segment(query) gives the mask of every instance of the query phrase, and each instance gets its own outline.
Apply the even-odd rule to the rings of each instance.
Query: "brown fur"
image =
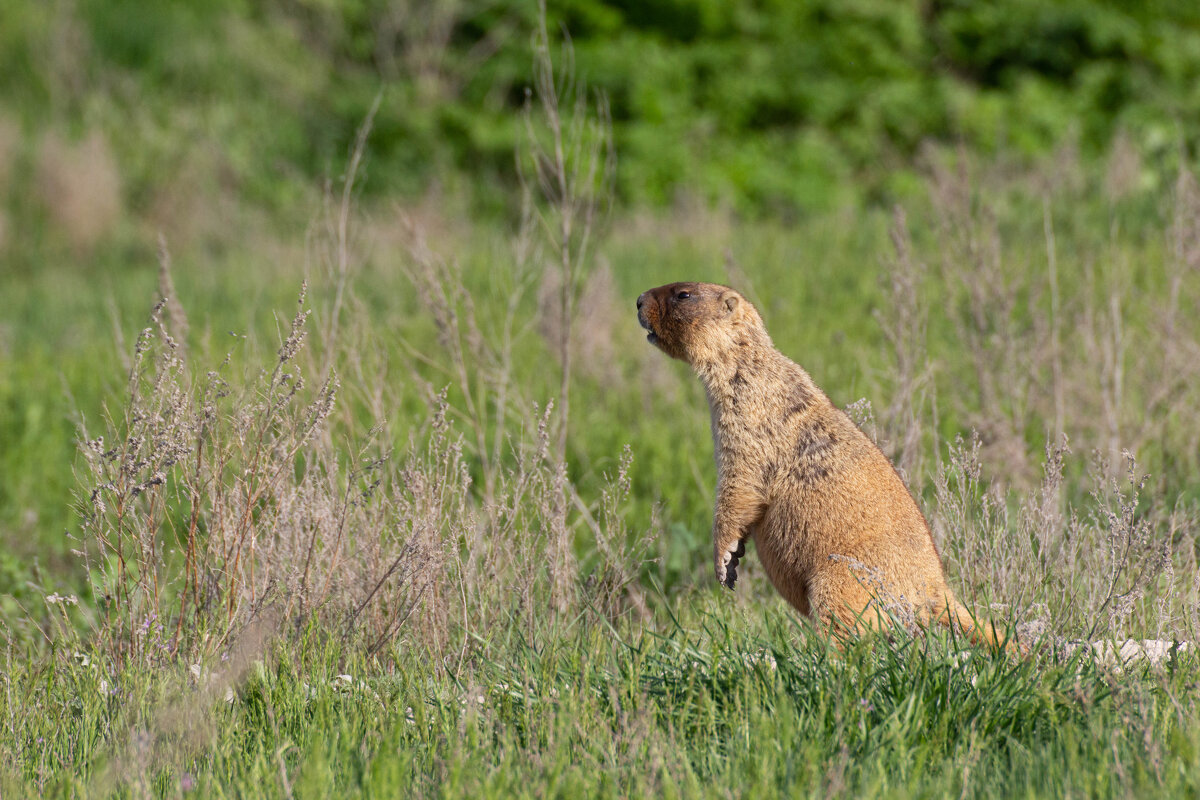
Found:
[[[892,619],[910,618],[921,625],[934,621],[962,629],[974,640],[1004,646],[991,624],[977,624],[968,611],[956,601],[948,585],[927,521],[887,458],[813,382],[807,372],[775,349],[757,310],[736,291],[716,284],[676,283],[649,290],[637,299],[639,323],[650,332],[647,339],[673,358],[689,362],[705,386],[710,407],[718,481],[713,530],[715,572],[719,582],[732,589],[746,539],[753,538],[769,579],[792,606],[843,635],[888,626]]]

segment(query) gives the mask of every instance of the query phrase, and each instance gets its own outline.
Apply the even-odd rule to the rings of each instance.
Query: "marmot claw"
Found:
[[[717,565],[716,575],[719,583],[731,590],[733,589],[737,578],[736,568],[741,557],[745,556],[745,547],[744,540],[739,540],[735,549],[724,553],[722,562]]]

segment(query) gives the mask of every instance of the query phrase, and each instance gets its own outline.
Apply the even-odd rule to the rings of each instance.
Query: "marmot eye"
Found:
[[[687,291],[681,291],[677,293],[676,298],[678,300],[682,300],[690,298],[690,293]]]

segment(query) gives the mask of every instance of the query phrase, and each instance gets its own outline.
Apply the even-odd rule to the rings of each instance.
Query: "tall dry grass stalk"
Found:
[[[998,463],[1002,472],[1027,483],[1033,471],[1026,452],[1025,436],[1034,416],[1029,405],[1032,383],[1038,374],[1035,362],[1044,341],[1042,331],[1027,324],[1021,315],[1022,281],[1030,279],[1028,273],[1012,268],[1006,261],[996,217],[991,208],[976,197],[968,159],[961,154],[952,167],[931,159],[930,194],[934,208],[938,243],[938,276],[946,293],[945,306],[960,343],[970,360],[974,381],[959,386],[955,401],[973,429],[978,430],[986,447],[989,462]]]
[[[1172,195],[1172,220],[1166,238],[1168,256],[1159,262],[1128,264],[1116,218],[1098,256],[1072,252],[1073,265],[1065,267],[1051,194],[1042,196],[1043,262],[1034,251],[1018,250],[1005,238],[996,209],[1015,193],[961,154],[950,162],[930,159],[930,191],[935,221],[938,288],[943,294],[944,314],[957,334],[952,347],[931,355],[941,363],[969,363],[970,369],[955,386],[954,407],[981,436],[986,459],[1002,475],[1028,487],[1036,480],[1035,452],[1028,443],[1066,434],[1081,448],[1102,450],[1113,477],[1119,474],[1123,449],[1140,454],[1150,447],[1166,450],[1195,469],[1200,432],[1200,331],[1187,311],[1200,304],[1200,208],[1194,175],[1181,170]],[[1166,289],[1144,294],[1135,288],[1141,279]]]
[[[1051,194],[1041,196],[1044,261],[1038,264],[1036,251],[1014,252],[996,207],[1022,193],[959,153],[955,159],[930,160],[930,186],[935,234],[928,259],[937,268],[926,272],[900,212],[892,223],[893,259],[884,265],[888,301],[876,317],[890,348],[886,387],[890,401],[878,425],[867,403],[851,408],[858,422],[892,454],[918,492],[924,487],[923,470],[911,461],[913,451],[933,449],[940,457],[932,476],[930,519],[950,572],[963,580],[966,596],[1002,606],[1030,632],[1043,631],[1059,637],[1195,636],[1199,580],[1194,549],[1200,510],[1163,492],[1196,467],[1200,427],[1200,329],[1183,309],[1200,307],[1200,196],[1192,173],[1181,171],[1174,188],[1165,259],[1142,266],[1157,291],[1137,293],[1117,241],[1109,243],[1111,264],[1072,252],[1084,269],[1066,270]],[[942,401],[975,431],[945,446],[921,429],[927,405]],[[932,323],[949,323],[957,336],[928,353],[925,329]],[[1107,177],[1128,189],[1128,163]],[[1148,461],[1173,474],[1146,475],[1137,465]],[[1038,461],[1029,441],[1046,441],[1038,482]],[[963,363],[969,369],[955,371],[951,393],[942,377]],[[1084,191],[1064,178],[1060,192]],[[1087,475],[1087,488],[1069,476]]]
[[[367,151],[367,142],[382,100],[382,94],[377,94],[357,131],[339,187],[336,191],[331,181],[327,181],[322,194],[323,200],[320,217],[309,233],[309,247],[317,249],[319,261],[333,290],[329,309],[324,315],[323,342],[327,360],[323,369],[331,368],[330,360],[338,351],[337,338],[343,329],[341,319],[351,278],[362,259],[364,246],[356,223],[357,208],[356,195]]]
[[[230,358],[215,370],[200,370],[187,359],[163,312],[176,304],[160,301],[135,346],[124,404],[109,417],[103,434],[87,437],[79,509],[84,522],[77,551],[85,560],[100,614],[94,625],[98,643],[118,662],[200,661],[230,647],[247,626],[268,619],[281,637],[319,619],[328,631],[379,654],[404,634],[407,642],[460,665],[482,632],[518,622],[529,635],[590,608],[613,614],[623,609],[646,610],[636,579],[647,549],[635,546],[620,510],[628,491],[629,453],[592,513],[568,478],[567,465],[553,454],[553,409],[529,408],[516,424],[502,426],[504,463],[486,462],[490,487],[477,491],[471,472],[479,463],[465,445],[488,421],[465,416],[467,436],[457,430],[444,392],[435,395],[425,437],[412,434],[406,451],[394,454],[382,426],[358,437],[356,446],[337,441],[328,429],[340,386],[332,373],[310,387],[308,365],[324,359],[306,353],[309,315],[305,291],[271,365],[242,379],[230,375]],[[574,539],[584,527],[596,535],[586,574],[582,576]],[[462,353],[464,377],[471,381],[492,362]],[[464,339],[459,316],[446,316],[448,342]],[[484,458],[496,452],[485,440]]]
[[[984,479],[980,440],[977,435],[969,442],[960,439],[949,446],[949,457],[935,476],[935,500],[929,516],[949,571],[967,586],[966,596],[1012,616],[1028,637],[1045,633],[1056,639],[1124,639],[1138,632],[1160,638],[1189,641],[1196,636],[1197,586],[1200,575],[1192,545],[1200,520],[1195,508],[1164,506],[1161,501],[1146,495],[1146,479],[1129,453],[1124,454],[1124,475],[1116,479],[1101,455],[1091,464],[1092,488],[1086,502],[1071,505],[1064,496],[1064,466],[1071,451],[1064,440],[1047,443],[1041,484],[1032,491],[1002,489]]]
[[[0,114],[0,194],[6,193],[9,187],[9,181],[13,173],[22,139],[22,135],[20,127],[6,115]]]
[[[930,312],[923,288],[926,279],[926,267],[914,254],[905,213],[898,205],[894,210],[890,234],[894,256],[885,266],[884,282],[889,302],[874,314],[889,345],[891,360],[887,374],[889,381],[888,391],[891,401],[884,411],[882,440],[887,453],[903,477],[910,482],[922,472],[923,424],[926,406],[926,393],[932,372],[926,345],[926,330]]]
[[[577,80],[571,43],[565,36],[557,69],[553,58],[544,0],[539,0],[538,26],[534,38],[534,88],[527,93],[524,115],[525,137],[517,164],[525,195],[545,235],[548,255],[538,296],[541,326],[559,361],[561,373],[558,398],[559,424],[555,445],[559,459],[565,459],[570,415],[570,388],[573,359],[573,335],[579,297],[589,273],[592,241],[598,219],[610,201],[615,160],[607,101],[603,95],[596,95],[594,111],[589,105],[587,87]],[[534,185],[541,202],[530,201]]]

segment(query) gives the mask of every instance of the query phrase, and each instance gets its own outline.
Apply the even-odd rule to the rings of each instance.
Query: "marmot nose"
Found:
[[[636,308],[640,311],[644,303],[645,297],[645,292],[638,297],[636,304]]]

